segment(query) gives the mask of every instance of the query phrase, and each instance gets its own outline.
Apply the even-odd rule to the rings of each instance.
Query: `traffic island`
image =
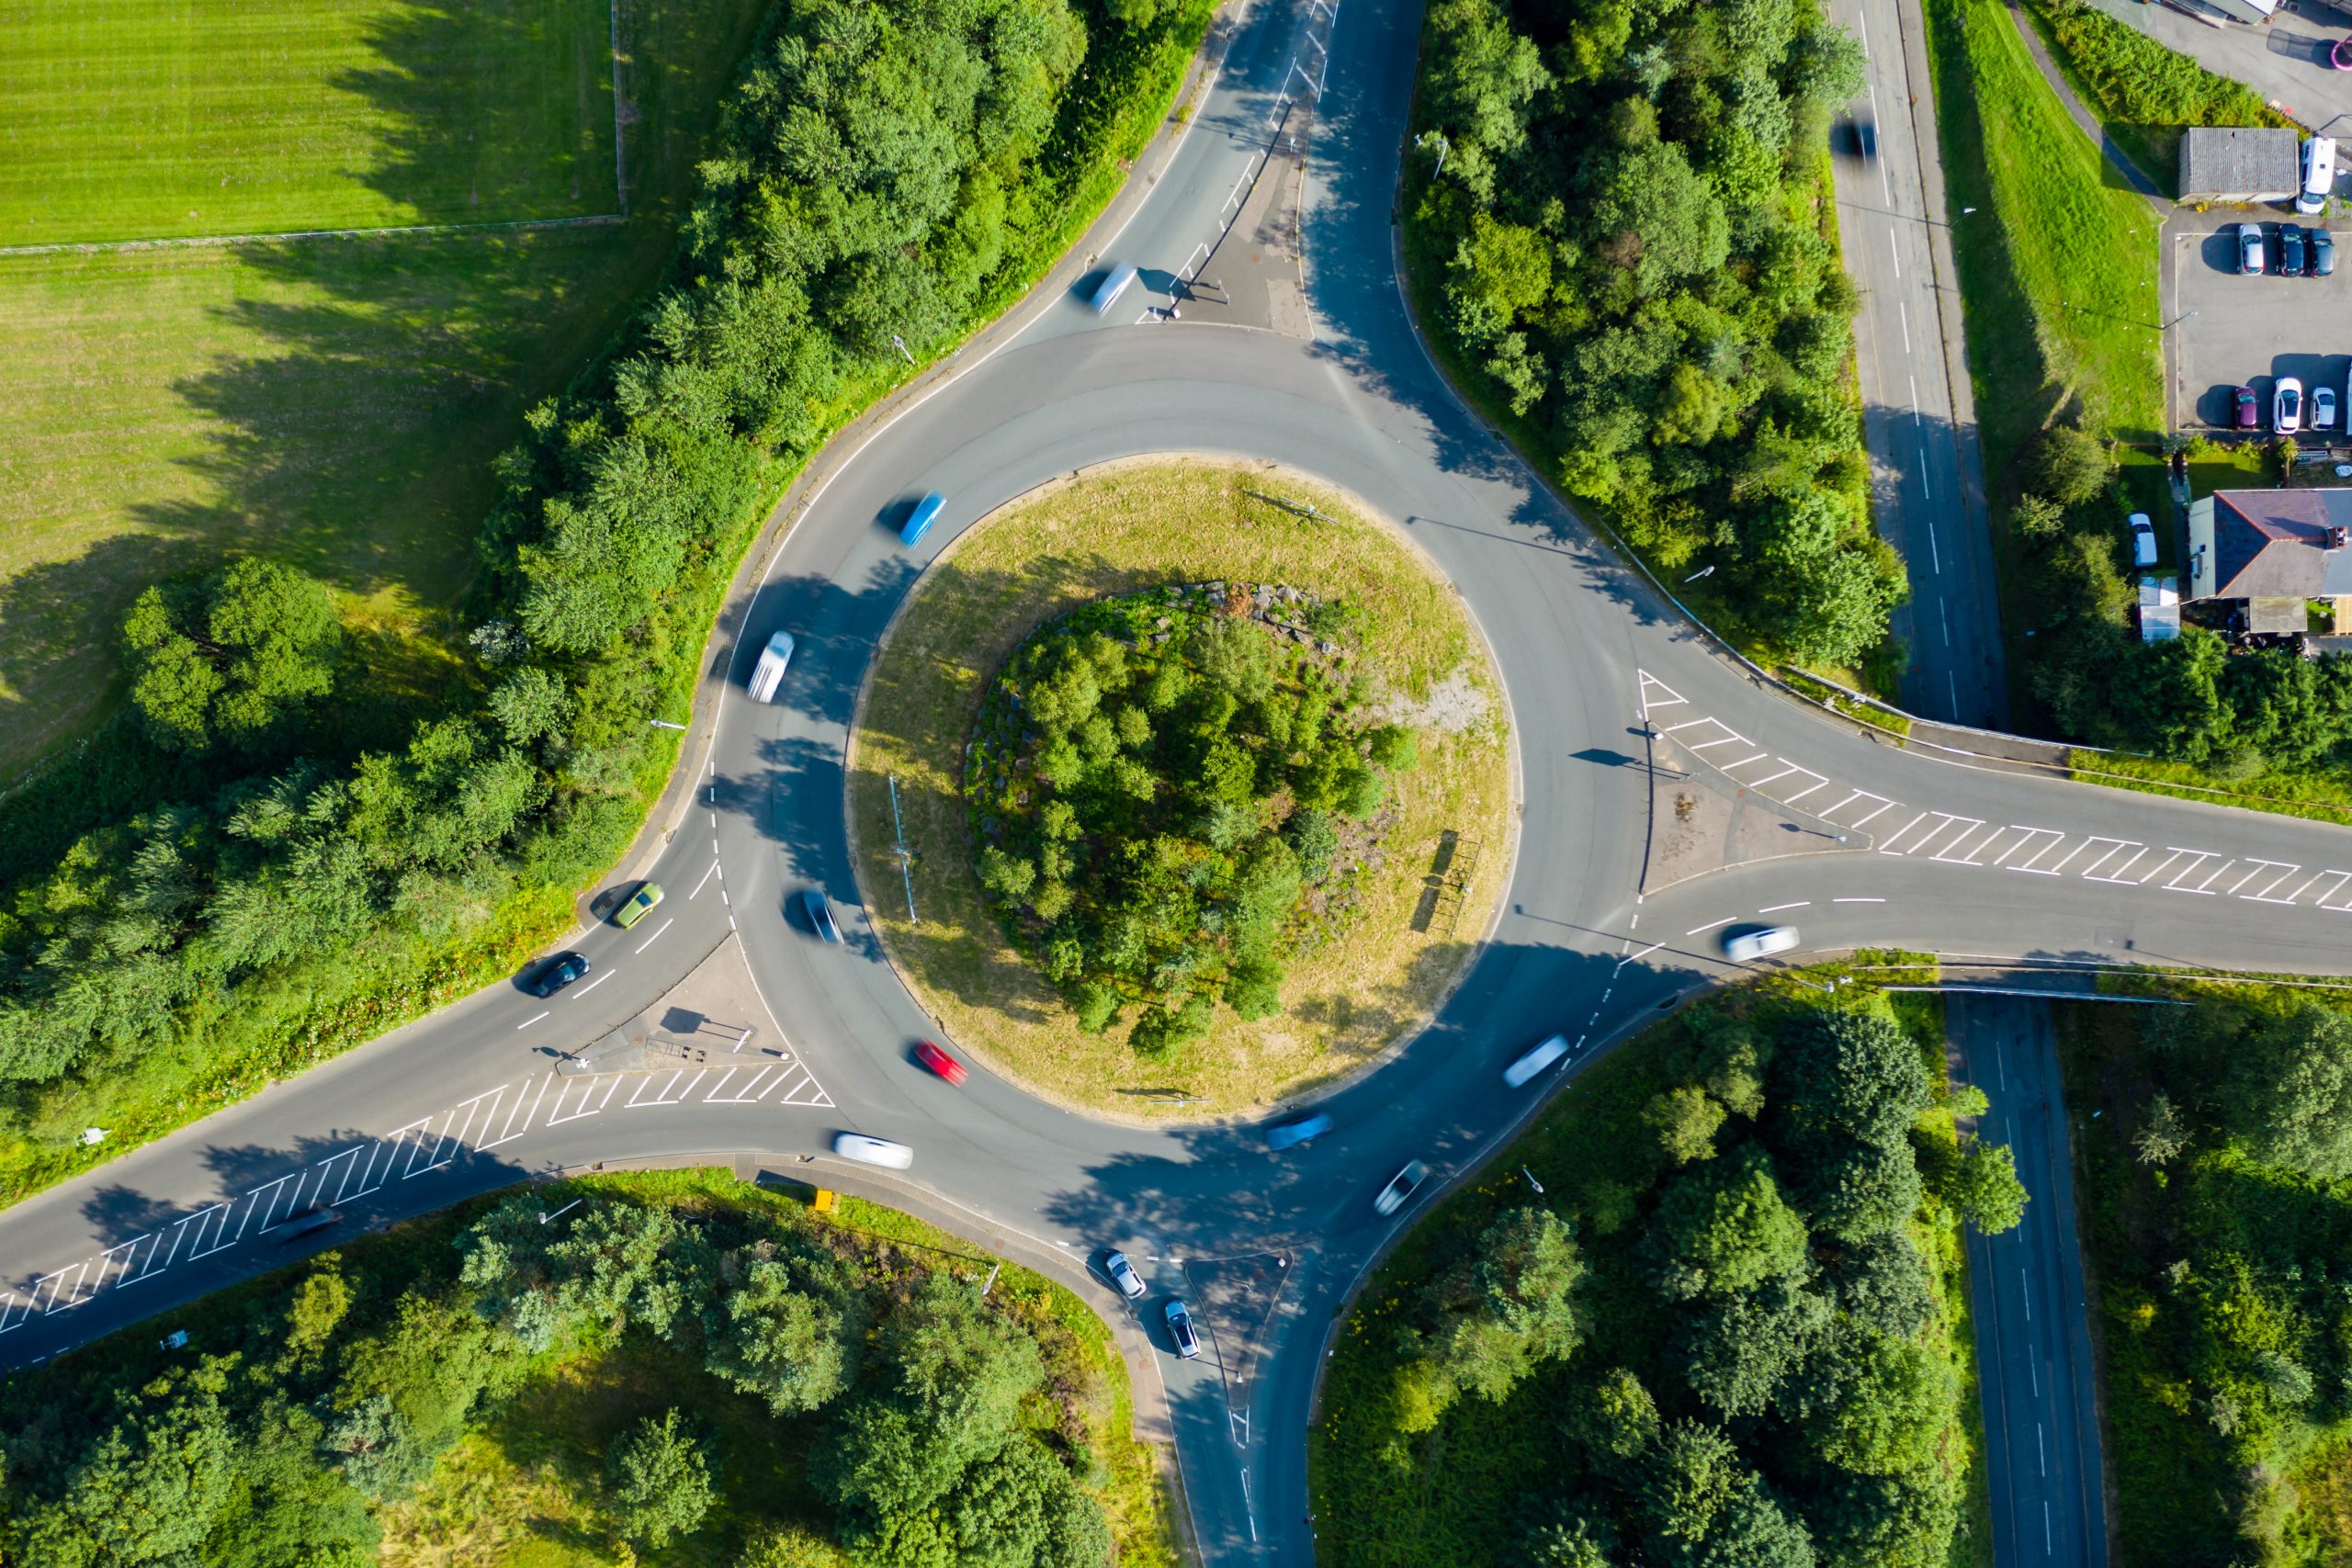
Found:
[[[1422,1024],[1462,974],[1490,925],[1516,850],[1517,778],[1505,699],[1487,649],[1453,590],[1398,530],[1340,492],[1261,464],[1162,457],[1099,467],[1035,491],[967,530],[929,570],[885,635],[854,721],[848,770],[853,845],[865,902],[888,956],[949,1047],[1073,1109],[1153,1120],[1254,1113],[1374,1064]],[[1198,882],[1168,964],[1132,964],[1100,934],[1122,912],[1105,867],[1149,852]],[[1271,694],[1213,728],[1172,692],[1235,657],[1270,672]],[[1057,717],[1047,688],[1083,688],[1093,734]],[[1230,800],[1188,804],[1213,773]],[[1129,792],[1124,803],[1087,798],[1114,781]],[[1293,717],[1329,710],[1329,722],[1293,733]]]

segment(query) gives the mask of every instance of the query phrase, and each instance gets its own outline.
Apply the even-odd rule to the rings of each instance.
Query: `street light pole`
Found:
[[[896,349],[904,356],[910,367],[914,365],[913,357],[904,343],[901,335],[893,333],[890,340]]]

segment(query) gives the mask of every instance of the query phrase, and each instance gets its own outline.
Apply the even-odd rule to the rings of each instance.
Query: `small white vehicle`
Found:
[[[1723,944],[1726,956],[1735,962],[1747,963],[1792,949],[1798,944],[1799,934],[1793,927],[1770,927],[1728,933]]]
[[[1409,1162],[1383,1188],[1374,1200],[1375,1212],[1384,1216],[1394,1214],[1406,1203],[1427,1178],[1429,1171],[1424,1162],[1416,1159]]]
[[[2331,387],[2314,386],[2309,395],[2310,428],[2315,431],[2333,431],[2337,427],[2338,397]]]
[[[913,1152],[908,1145],[875,1137],[845,1132],[837,1135],[832,1145],[834,1153],[842,1158],[888,1168],[903,1169],[910,1167]]]
[[[779,630],[770,639],[761,655],[748,683],[749,693],[754,700],[765,703],[773,701],[796,648],[796,640],[790,633]]]
[[[1564,1035],[1555,1034],[1538,1044],[1515,1060],[1505,1070],[1504,1080],[1510,1089],[1521,1087],[1565,1055],[1570,1048]]]
[[[2151,567],[2156,563],[2157,550],[2155,536],[2148,513],[2131,513],[2128,519],[2132,561],[2135,567]]]
[[[2273,429],[2278,434],[2292,434],[2301,428],[2303,389],[2299,378],[2282,377],[2277,380],[2274,395]]]

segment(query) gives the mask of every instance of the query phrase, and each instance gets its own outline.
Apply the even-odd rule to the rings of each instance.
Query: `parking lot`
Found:
[[[2173,418],[2183,431],[2232,429],[2234,389],[2250,385],[2258,396],[2262,434],[2270,431],[2273,392],[2278,378],[2292,376],[2309,390],[2322,385],[2335,389],[2341,405],[2352,367],[2352,225],[2333,224],[2339,251],[2333,276],[2289,277],[2277,276],[2278,214],[2269,210],[2242,214],[2217,209],[2201,214],[2183,213],[2167,229],[2165,263],[2172,270],[2174,323],[2166,347],[2173,378]],[[2239,274],[2238,222],[2259,220],[2265,228],[2268,271],[2258,276]],[[2323,439],[2305,430],[2296,438],[2307,447]],[[2345,441],[2340,407],[2334,441]]]

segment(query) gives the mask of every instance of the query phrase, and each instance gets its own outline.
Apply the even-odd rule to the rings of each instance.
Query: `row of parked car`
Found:
[[[2280,376],[2274,384],[2269,426],[2277,434],[2292,434],[2303,432],[2333,432],[2338,428],[2340,400],[2334,389],[2321,385],[2306,390],[2299,378]],[[2233,390],[2233,428],[2247,431],[2261,429],[2260,400],[2253,387],[2241,385]]]
[[[2277,224],[2275,254],[2263,224],[2250,221],[2238,224],[2240,272],[2246,276],[2271,274],[2283,276],[2327,277],[2335,271],[2334,245],[2331,231],[2286,222]]]

